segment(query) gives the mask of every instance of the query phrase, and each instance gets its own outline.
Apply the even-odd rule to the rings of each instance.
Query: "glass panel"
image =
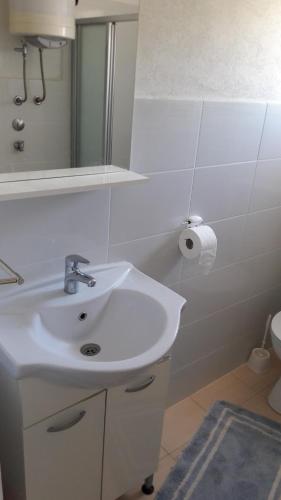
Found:
[[[105,103],[106,81],[107,47],[107,24],[97,24],[81,26],[80,28],[78,62],[79,60],[79,68],[77,106],[77,167],[102,165],[105,163],[104,158]]]
[[[117,166],[129,168],[130,164],[131,141],[132,127],[132,120],[134,100],[136,59],[137,51],[138,25],[138,21],[129,21],[127,22],[116,22],[116,29],[115,71],[114,84],[113,124],[112,141],[112,164]]]

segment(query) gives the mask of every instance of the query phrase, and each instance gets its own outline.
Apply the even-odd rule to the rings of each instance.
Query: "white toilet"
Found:
[[[271,327],[271,332],[272,344],[275,352],[277,356],[281,359],[281,312],[277,313],[272,320]],[[268,401],[271,407],[277,412],[281,414],[281,377],[276,383],[273,388],[268,398]]]

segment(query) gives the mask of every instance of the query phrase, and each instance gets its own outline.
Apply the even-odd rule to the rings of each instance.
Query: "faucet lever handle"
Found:
[[[77,268],[79,263],[86,264],[90,264],[90,261],[87,259],[81,256],[76,254],[71,254],[73,255],[68,255],[65,260],[66,260],[66,265],[72,266],[75,268]]]

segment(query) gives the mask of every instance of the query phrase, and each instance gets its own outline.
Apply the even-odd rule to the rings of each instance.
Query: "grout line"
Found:
[[[265,128],[266,122],[268,115],[269,108],[269,104],[267,102],[266,109],[264,119],[261,135],[261,137],[258,151],[257,160],[258,161],[260,160],[260,156],[262,143],[264,135]]]
[[[248,213],[246,212],[242,214],[232,216],[220,219],[206,220],[206,224],[212,225],[224,222],[232,221],[238,219],[246,219],[248,215],[253,215],[260,214],[265,212],[276,211],[281,209],[281,204],[276,206]],[[140,237],[128,240],[125,240],[121,242],[115,243],[110,244],[110,246],[115,247],[121,246],[126,244],[154,238],[178,233],[182,230],[181,226],[177,226],[179,227],[173,229],[169,231],[161,232],[157,232],[150,235]],[[251,258],[268,253],[270,253],[275,250],[271,250],[270,252],[262,252],[261,254],[257,254],[246,259],[240,260],[242,262]],[[222,267],[228,267],[234,264],[230,264]],[[221,267],[217,269],[222,269]],[[281,247],[277,247],[277,249]]]
[[[205,416],[207,415],[208,410],[197,402],[193,397],[194,396],[200,391],[203,389],[207,388],[210,385],[218,380],[219,380],[219,378],[217,379],[209,384],[208,384],[197,391],[191,394],[189,397],[196,406],[202,411],[203,411]],[[220,378],[222,378],[221,376]]]
[[[251,208],[255,191],[257,174],[258,168],[258,163],[260,155],[261,147],[264,134],[265,127],[268,111],[268,105],[267,103],[266,107],[264,119],[262,128],[261,132],[261,136],[257,153],[256,166],[254,174],[253,181],[250,193],[247,214],[251,213]]]
[[[274,249],[266,252],[262,252],[257,254],[253,256],[248,257],[244,259],[239,260],[228,265],[213,269],[209,274],[210,275],[211,275],[218,272],[219,271],[231,268],[233,268],[238,265],[241,264],[256,260],[257,259],[261,257],[279,252],[280,252],[281,248],[280,246],[279,246]],[[189,277],[188,277],[180,283],[184,283],[188,281],[198,277],[199,276],[204,276],[201,274],[196,274],[196,275]],[[175,285],[177,284],[176,282]],[[275,285],[278,286],[280,285]]]
[[[194,184],[195,178],[196,168],[198,157],[200,139],[202,126],[202,122],[204,109],[204,101],[202,101],[200,119],[198,131],[196,149],[194,161],[192,177],[190,190],[190,194],[187,214],[189,218],[191,216],[191,212],[193,193]]]
[[[188,203],[187,214],[188,218],[191,214],[191,210],[193,193],[194,182],[195,178],[196,166],[198,155],[199,146],[201,131],[203,114],[204,106],[204,101],[201,102],[201,107],[199,125],[197,133],[196,144],[196,150],[195,152],[193,166],[191,183],[190,188],[189,200]],[[179,280],[182,280],[184,269],[184,260],[185,259],[181,258],[178,274]]]
[[[205,320],[230,309],[239,305],[244,304],[251,301],[252,300],[272,291],[277,290],[280,288],[280,284],[275,286],[268,289],[266,289],[259,293],[251,296],[241,301],[235,302],[230,305],[227,306],[222,309],[219,309],[210,314],[205,315],[200,318],[189,323],[185,323],[181,324],[180,329],[186,328],[191,326],[201,321]],[[210,353],[211,354],[216,352],[220,349],[226,346],[221,346],[216,349]],[[195,362],[205,358],[209,356],[209,354],[207,355],[197,359]],[[188,299],[187,297],[187,301],[188,303]],[[192,363],[189,364],[193,364],[193,361]]]
[[[252,159],[254,160],[238,161],[240,162],[224,163],[216,164],[212,165],[196,166],[196,169],[201,170],[224,168],[232,168],[241,166],[240,167],[242,168],[246,166],[250,166],[253,164],[257,163],[257,160],[256,160]]]
[[[112,194],[112,187],[110,187],[109,190],[108,210],[108,218],[107,237],[107,245],[106,260],[107,264],[109,261],[109,257],[110,241],[111,223],[111,212]]]

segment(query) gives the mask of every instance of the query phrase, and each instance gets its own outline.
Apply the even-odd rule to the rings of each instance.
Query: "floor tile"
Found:
[[[268,404],[266,395],[262,394],[258,394],[245,403],[242,406],[247,409],[263,416],[281,423],[281,415],[274,411]]]
[[[167,456],[161,460],[160,460],[158,469],[154,477],[155,494],[149,496],[149,497],[143,494],[140,490],[136,490],[128,493],[119,498],[119,500],[132,500],[149,499],[153,500],[155,497],[157,492],[160,488],[167,477],[170,471],[175,464],[175,460],[170,456]]]
[[[250,369],[246,364],[242,365],[232,372],[232,373],[239,381],[243,383],[248,387],[257,392],[266,388],[273,385],[278,378],[279,374],[281,375],[281,367],[277,366],[272,363],[272,367],[266,372],[261,374],[257,374]]]
[[[167,410],[165,415],[162,442],[162,446],[170,453],[182,446],[189,440],[201,424],[205,414],[203,410],[190,398],[186,398],[186,399],[178,403]]]
[[[181,456],[181,455],[185,449],[188,445],[189,442],[188,441],[185,445],[179,448],[170,454],[171,457],[177,461],[178,461]]]
[[[165,458],[160,461],[158,469],[155,475],[155,479],[154,483],[156,491],[158,491],[167,477],[171,470],[174,466],[176,462],[175,461],[171,456],[166,456]]]
[[[205,410],[208,411],[210,407],[215,401],[220,400],[225,400],[234,404],[241,404],[246,401],[250,399],[255,393],[254,391],[238,380],[231,373],[222,377],[216,381],[210,384],[192,395],[192,400]]]
[[[166,456],[167,456],[168,453],[167,450],[165,450],[161,445],[159,459],[161,460]]]

